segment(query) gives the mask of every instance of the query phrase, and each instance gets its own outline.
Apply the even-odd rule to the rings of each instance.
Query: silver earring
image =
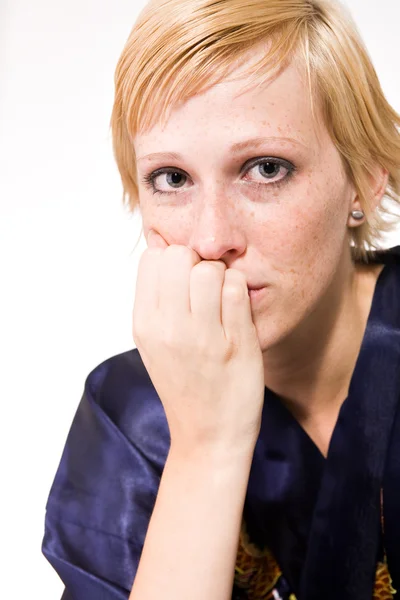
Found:
[[[363,219],[365,215],[363,211],[355,210],[351,212],[351,216],[356,220],[361,220]]]

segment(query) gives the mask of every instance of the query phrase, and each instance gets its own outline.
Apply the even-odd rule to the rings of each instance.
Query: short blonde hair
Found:
[[[315,102],[319,102],[325,124],[359,196],[366,218],[363,224],[350,230],[350,243],[353,259],[367,260],[372,248],[379,249],[384,233],[394,229],[400,219],[396,211],[400,204],[400,116],[386,100],[376,73],[356,26],[347,9],[336,0],[199,0],[151,0],[142,12],[132,30],[117,65],[115,76],[115,98],[111,120],[114,153],[123,184],[123,201],[132,213],[139,205],[135,155],[132,140],[137,131],[143,131],[166,117],[171,108],[220,81],[230,73],[245,54],[260,42],[269,41],[268,51],[249,73],[255,81],[266,80],[291,60],[296,58],[303,67],[308,83],[313,114]],[[374,210],[369,176],[378,165],[389,172],[388,184],[378,209]]]

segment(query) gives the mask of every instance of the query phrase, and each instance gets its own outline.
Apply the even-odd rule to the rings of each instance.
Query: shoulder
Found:
[[[110,402],[110,394],[114,403],[116,396],[121,401],[124,397],[127,401],[127,394],[131,399],[139,389],[147,390],[151,388],[155,391],[149,376],[141,358],[138,350],[135,348],[130,350],[110,357],[103,361],[91,370],[86,378],[85,385],[85,390],[91,394],[97,403],[104,408],[109,408],[114,404]]]
[[[91,370],[86,379],[85,385],[89,388],[91,392],[96,393],[103,391],[118,378],[122,377],[122,382],[126,384],[136,386],[136,384],[142,382],[151,386],[151,381],[137,348],[132,349],[110,357],[103,361]]]
[[[45,533],[41,550],[61,577],[70,595],[78,600],[113,599],[127,598],[135,574],[169,447],[169,432],[163,407],[138,353],[135,349],[109,358],[93,369],[86,378],[83,394],[74,417],[46,505]]]
[[[159,482],[169,450],[170,441],[169,430],[163,407],[137,351],[132,350],[109,358],[93,369],[86,378],[84,390],[69,431],[47,503],[47,510],[57,517],[97,527],[98,516],[101,512],[102,530],[112,531],[115,526],[110,520],[110,507],[115,506],[118,513],[124,503],[124,498],[133,497],[133,490],[151,497]],[[92,509],[96,497],[97,512]]]
[[[47,521],[67,522],[83,527],[125,537],[126,524],[134,521],[132,514],[149,516],[169,450],[170,440],[167,422],[162,404],[142,362],[138,351],[135,349],[109,358],[93,369],[86,378],[84,389],[69,431],[47,503]],[[118,515],[124,515],[122,522]]]
[[[85,393],[94,410],[100,412],[116,426],[119,430],[130,442],[138,444],[154,458],[160,455],[164,456],[170,441],[168,426],[163,406],[140,356],[139,352],[136,348],[108,358],[93,369],[88,375],[85,382]]]

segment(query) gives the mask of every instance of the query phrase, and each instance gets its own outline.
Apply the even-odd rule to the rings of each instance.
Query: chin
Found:
[[[264,318],[260,317],[254,321],[258,338],[262,352],[265,352],[271,349],[282,341],[283,337],[285,337],[283,333],[280,329],[277,323],[272,320],[273,319],[267,317],[263,319]]]
[[[286,320],[278,316],[264,313],[265,314],[254,315],[253,320],[262,352],[266,352],[274,348],[287,341],[295,329],[295,324],[288,323]]]

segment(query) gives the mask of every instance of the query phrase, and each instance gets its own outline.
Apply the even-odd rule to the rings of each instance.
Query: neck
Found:
[[[350,260],[338,274],[325,295],[314,310],[289,337],[263,353],[265,378],[265,385],[279,396],[283,402],[299,421],[307,422],[321,415],[331,414],[334,422],[341,405],[347,396],[351,379],[359,353],[369,314],[376,282],[383,265],[356,265]]]

